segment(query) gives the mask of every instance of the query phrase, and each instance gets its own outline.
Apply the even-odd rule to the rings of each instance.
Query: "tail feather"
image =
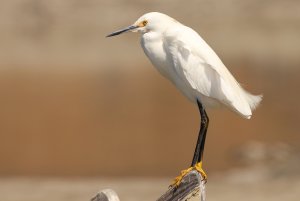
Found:
[[[250,107],[252,111],[256,109],[260,102],[261,102],[263,95],[253,95],[247,92],[244,93],[246,93],[246,97],[247,101],[248,102]]]
[[[242,88],[244,95],[243,95],[245,102],[245,104],[248,106],[242,110],[239,110],[239,111],[242,115],[244,117],[248,119],[250,119],[252,115],[252,111],[255,110],[261,101],[263,96],[261,95],[253,95],[243,89]],[[246,109],[247,108],[249,109]]]

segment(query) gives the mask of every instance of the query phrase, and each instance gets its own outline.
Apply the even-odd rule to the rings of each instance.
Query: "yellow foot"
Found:
[[[194,166],[197,171],[201,174],[202,178],[206,183],[207,179],[207,176],[203,169],[202,168],[202,161],[201,161]]]
[[[194,166],[184,170],[182,170],[180,175],[174,179],[173,183],[170,185],[173,186],[178,187],[182,180],[185,175],[189,173],[189,172],[193,170],[197,170],[202,176],[203,180],[205,181],[207,180],[207,176],[203,169],[202,168],[202,161],[198,163]]]

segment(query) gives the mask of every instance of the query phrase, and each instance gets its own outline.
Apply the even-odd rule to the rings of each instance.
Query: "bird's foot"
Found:
[[[194,168],[200,173],[202,177],[202,181],[205,181],[206,184],[207,180],[207,176],[203,169],[202,168],[202,161],[201,161],[195,165]]]
[[[184,170],[182,170],[180,175],[175,178],[173,182],[170,186],[171,187],[176,186],[174,187],[178,187],[180,184],[184,176],[188,174],[190,171],[194,170],[198,171],[201,175],[203,180],[206,182],[207,180],[207,176],[203,169],[202,168],[202,161],[198,163],[194,166]]]

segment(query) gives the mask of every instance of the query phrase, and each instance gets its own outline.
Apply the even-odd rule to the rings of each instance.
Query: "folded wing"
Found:
[[[183,26],[186,29],[178,34],[178,30],[171,30],[165,34],[164,48],[169,50],[165,52],[170,52],[168,56],[172,58],[173,63],[173,67],[179,79],[194,89],[196,94],[207,97],[218,101],[246,118],[250,118],[252,114],[252,110],[254,110],[261,100],[263,96],[256,96],[249,93],[242,88],[215,53],[197,33],[189,27]]]

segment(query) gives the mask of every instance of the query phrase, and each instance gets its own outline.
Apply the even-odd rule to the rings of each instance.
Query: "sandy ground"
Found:
[[[231,201],[239,200],[248,201],[280,201],[284,200],[293,201],[298,201],[300,194],[300,175],[299,168],[300,160],[297,152],[291,152],[284,148],[275,147],[277,151],[274,156],[274,146],[270,147],[266,147],[258,143],[251,143],[240,150],[241,157],[248,162],[243,167],[233,168],[229,170],[208,175],[208,181],[206,185],[206,194],[207,200],[212,201],[216,200]],[[69,177],[39,177],[2,177],[0,180],[0,200],[7,201],[78,201],[89,200],[100,191],[109,188],[117,192],[121,201],[153,201],[160,197],[167,189],[173,178],[169,177],[86,177],[79,178]]]
[[[148,178],[140,178],[108,179],[110,178],[103,179],[99,178],[95,179],[76,179],[34,178],[2,178],[0,181],[0,199],[7,201],[46,201],[50,200],[63,201],[79,201],[88,200],[96,194],[100,190],[111,188],[117,192],[122,201],[152,201],[157,199],[166,190],[170,180],[169,178],[158,178],[154,179]],[[262,200],[266,201],[270,200],[275,201],[284,200],[295,201],[299,200],[300,190],[300,177],[287,178],[259,181],[253,181],[237,180],[233,181],[225,177],[223,178],[212,178],[208,183],[206,187],[207,191],[207,200],[213,201],[216,200],[242,200],[247,201],[253,200],[258,201]]]

